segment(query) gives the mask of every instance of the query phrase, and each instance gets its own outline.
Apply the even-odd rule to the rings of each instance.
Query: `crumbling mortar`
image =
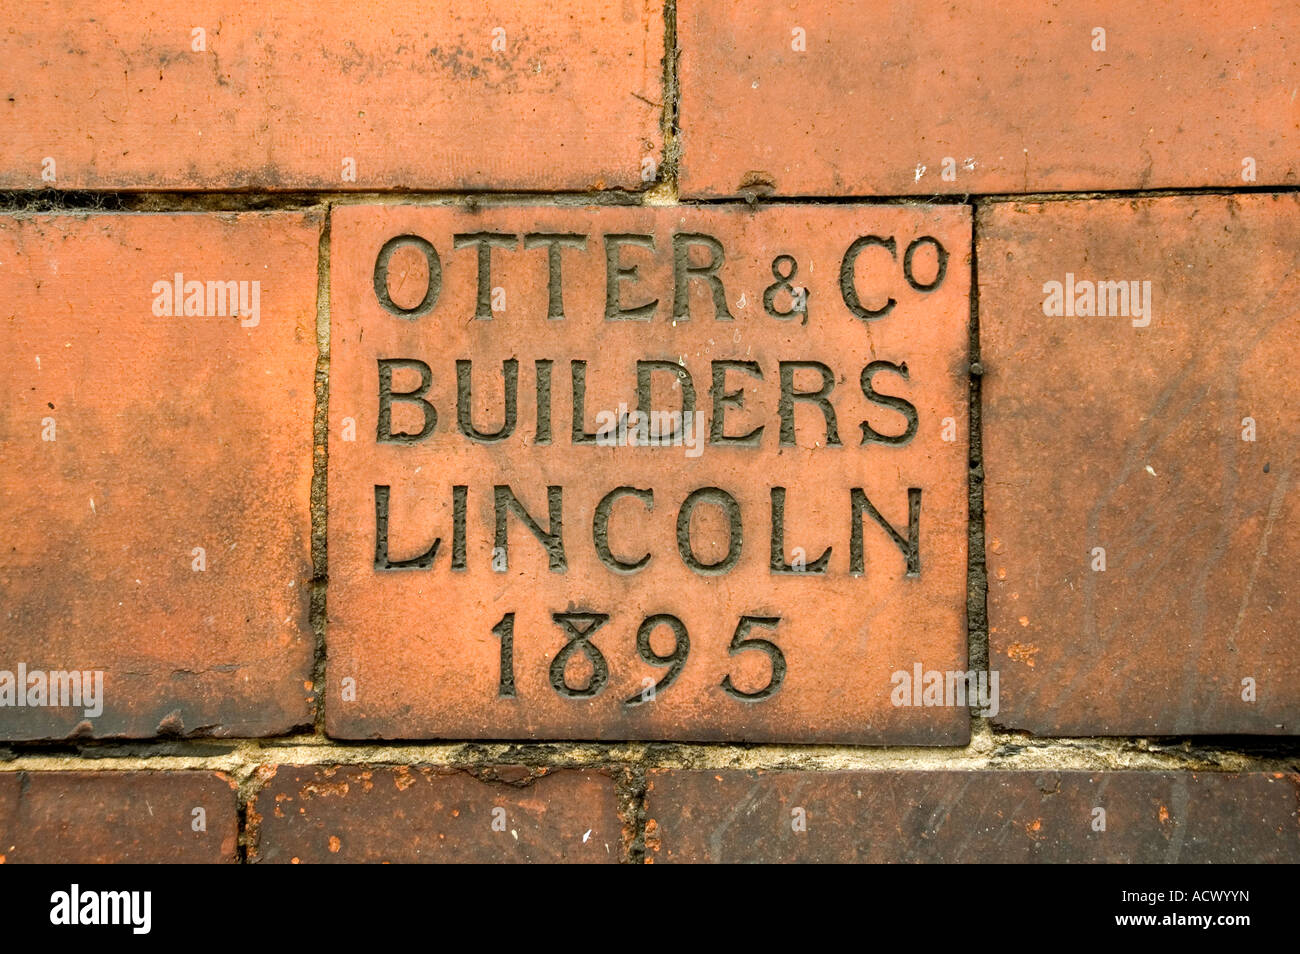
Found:
[[[66,213],[86,215],[108,213],[202,213],[276,211],[303,211],[324,206],[357,205],[483,206],[488,207],[557,205],[563,207],[611,206],[640,206],[654,189],[529,192],[425,191],[382,192],[347,192],[327,190],[314,191],[255,193],[236,191],[154,192],[127,190],[105,192],[44,189],[27,191],[0,191],[0,213],[22,215]]]
[[[988,672],[990,667],[987,606],[987,574],[985,549],[984,500],[984,466],[982,442],[982,368],[980,336],[978,250],[980,235],[980,205],[971,203],[971,227],[968,344],[968,510],[967,632],[967,671]],[[974,706],[970,710],[973,736],[988,728],[988,720]]]
[[[663,66],[663,87],[661,123],[663,153],[655,185],[644,193],[644,205],[672,205],[678,202],[678,185],[681,151],[679,117],[680,95],[678,76],[679,51],[677,41],[676,0],[666,0],[664,11],[665,32]]]
[[[618,801],[618,813],[623,825],[623,859],[624,863],[641,864],[645,858],[645,834],[647,779],[645,767],[636,763],[623,765],[615,777]]]
[[[258,193],[234,190],[180,192],[61,190],[50,189],[0,191],[0,214],[14,215],[64,213],[68,214],[304,211],[325,206],[362,205],[468,206],[485,208],[523,206],[585,207],[590,206],[623,207],[673,205],[685,207],[737,207],[756,204],[814,206],[845,205],[973,205],[1181,197],[1300,193],[1300,184],[1261,185],[1237,188],[1220,187],[1021,193],[994,193],[813,196],[794,194],[769,195],[759,192],[713,197],[681,197],[679,191],[679,135],[675,132],[667,147],[658,179],[649,188],[534,192],[521,191],[427,190],[347,192],[330,190]]]
[[[327,516],[328,416],[330,349],[330,305],[331,205],[327,202],[318,247],[316,336],[318,352],[315,373],[315,403],[313,419],[313,472],[310,495],[311,543],[313,574],[311,583],[310,624],[314,638],[314,653],[312,675],[312,700],[315,732],[323,736],[325,724],[326,668],[326,629],[328,587]]]
[[[314,734],[287,738],[196,743],[89,743],[51,747],[45,744],[11,743],[9,760],[0,763],[0,772],[43,771],[207,770],[225,772],[245,787],[261,767],[279,765],[424,765],[469,768],[497,765],[520,765],[532,768],[739,769],[772,771],[1050,769],[1085,771],[1127,769],[1162,771],[1300,771],[1300,741],[1282,738],[1259,739],[1247,737],[1206,745],[1204,740],[1165,738],[1036,738],[1022,733],[996,732],[981,724],[973,732],[970,744],[962,747],[871,747],[823,744],[808,745],[639,742],[556,742],[350,743],[328,740]]]

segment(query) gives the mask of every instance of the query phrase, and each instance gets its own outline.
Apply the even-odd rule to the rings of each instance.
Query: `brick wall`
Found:
[[[1299,8],[1288,2],[888,4],[828,0],[734,5],[693,0],[415,5],[388,0],[347,11],[209,3],[6,5],[0,168],[0,862],[675,861],[1300,861],[1300,651],[1297,372],[1300,226]],[[649,448],[638,411],[681,412]]]

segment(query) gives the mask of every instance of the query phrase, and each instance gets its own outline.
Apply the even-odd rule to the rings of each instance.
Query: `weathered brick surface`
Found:
[[[893,706],[894,672],[963,669],[966,554],[966,389],[970,221],[966,208],[566,209],[534,206],[482,209],[352,206],[335,210],[331,235],[330,562],[328,732],[344,737],[753,739],[936,743],[963,742],[969,725],[965,708]],[[691,447],[602,446],[573,440],[572,426],[594,433],[621,408],[636,410],[638,361],[654,361],[653,408],[681,410],[683,389],[672,369],[684,368],[696,393],[700,442]],[[690,308],[673,309],[675,233],[716,237],[724,318],[705,280],[690,282]],[[822,362],[832,383],[836,447],[819,406],[794,399],[790,442],[782,437],[780,362]],[[543,528],[551,526],[547,487],[554,487],[563,527],[562,563],[493,497],[506,486]],[[742,533],[734,540],[716,499],[687,518],[697,560],[722,569],[690,569],[681,549],[683,503],[699,490],[733,497]],[[774,289],[773,260],[784,254],[798,260],[794,282],[807,290],[807,320],[774,318],[764,309],[790,310],[790,294]],[[807,573],[772,571],[772,487],[785,488],[784,559],[792,566],[803,548]],[[587,247],[560,248],[562,282],[550,285],[547,248],[524,242],[528,233],[582,233]],[[659,302],[642,320],[608,319],[610,248],[630,272],[617,282],[620,307]],[[410,235],[432,243],[435,265],[411,244],[392,255],[386,280],[392,307],[376,293],[377,258],[395,237]],[[553,616],[567,613],[608,614],[586,649]],[[867,513],[858,512],[859,572],[853,570],[853,491],[859,490],[899,534],[898,543]],[[453,235],[503,234],[481,286],[476,248]],[[549,435],[538,423],[538,361],[550,361]],[[410,399],[392,401],[391,421],[380,418],[382,373],[393,396],[421,389],[437,416]],[[744,394],[720,413],[715,361],[752,362],[728,372],[722,390]],[[602,536],[599,502],[619,486],[654,494],[619,499]],[[874,391],[911,401],[907,409],[866,398],[861,373],[875,362]],[[673,675],[665,657],[690,643],[676,679],[642,700],[642,687]],[[470,441],[463,421],[471,411],[481,433],[515,423],[500,441]],[[516,362],[515,415],[505,411],[503,362]],[[497,514],[509,522],[507,558],[494,566]],[[914,568],[905,555],[912,493],[919,541]],[[791,376],[794,392],[826,386],[814,367]],[[585,401],[575,416],[574,361],[584,362]],[[762,430],[748,447],[712,441],[715,424],[720,437]],[[728,651],[734,638],[770,640],[783,655],[750,646]],[[848,295],[880,316],[854,316],[841,285],[846,260]],[[656,248],[611,244],[618,235],[651,236]],[[464,486],[463,536],[457,544],[455,490]],[[512,665],[503,664],[503,621],[509,619]],[[616,568],[597,548],[603,538],[615,559],[642,569]],[[440,541],[423,565],[391,567],[426,551]],[[563,318],[552,317],[556,287],[563,287]],[[638,649],[638,629],[654,618],[647,645]],[[710,259],[699,246],[688,251],[693,268]],[[420,312],[431,287],[441,289],[430,310]],[[769,621],[736,631],[745,616]],[[669,614],[689,635],[675,638]],[[473,373],[458,384],[459,361]]]
[[[611,4],[590,0],[547,7],[504,0],[447,5],[381,0],[357,8],[325,7],[296,0],[257,10],[228,0],[154,3],[147,8],[113,3],[15,5],[0,44],[6,79],[0,104],[7,140],[0,166],[0,188],[189,189],[500,189],[543,190],[640,187],[645,158],[661,161],[663,23],[661,2]]]
[[[1300,608],[1294,567],[1300,559],[1300,494],[1296,486],[1300,431],[1294,409],[1300,325],[1296,235],[1300,234],[1300,197],[1290,194],[996,205],[979,219],[979,260],[987,548],[992,665],[1001,672],[1001,724],[1045,734],[1295,733],[1300,730]],[[1064,283],[1088,281],[1150,281],[1151,316],[1048,316],[1049,281]]]
[[[0,862],[1300,862],[1300,607],[1297,603],[1300,340],[1300,6],[1293,0],[978,0],[963,4],[653,0],[341,4],[0,2],[0,679]],[[699,414],[664,447],[637,438],[641,411]],[[860,746],[943,745],[912,769]],[[417,745],[443,739],[457,766]]]
[[[654,770],[649,773],[646,813],[646,860],[652,862],[872,862],[1020,863],[1165,862],[1169,863],[1300,862],[1300,822],[1297,818],[1298,776],[1278,774],[1235,775],[1179,772],[1038,772],[1016,771],[747,772],[734,770]]]
[[[1300,180],[1300,132],[1295,105],[1300,8],[1291,0],[1214,0],[1193,5],[1105,0],[1059,3],[1019,0],[923,6],[834,0],[754,4],[683,0],[677,5],[683,193],[710,196],[773,190],[782,195],[958,194],[1292,184]],[[1105,31],[1105,51],[1094,50],[1096,28]],[[1246,158],[1254,161],[1254,179],[1244,179]]]
[[[421,766],[376,767],[358,766],[278,766],[250,806],[251,861],[273,863],[372,862],[417,863],[585,862],[612,863],[622,860],[625,839],[612,777],[595,770],[551,770],[539,776],[519,766],[488,766],[469,771]]]
[[[77,735],[146,737],[158,734],[257,735],[282,732],[308,721],[313,641],[308,624],[313,388],[319,215],[293,214],[0,217],[0,363],[0,523],[0,739],[39,739]],[[20,666],[27,670],[27,702],[39,701],[35,672],[103,671],[103,706],[20,706],[14,690]],[[177,273],[184,282],[245,282],[249,315],[218,317],[165,314]]]
[[[62,864],[173,863],[235,863],[238,823],[234,785],[225,775],[211,772],[98,771],[94,772],[0,772],[0,863]]]

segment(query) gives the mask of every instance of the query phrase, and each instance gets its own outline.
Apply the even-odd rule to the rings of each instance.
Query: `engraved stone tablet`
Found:
[[[331,237],[331,372],[328,491],[329,572],[327,726],[337,737],[729,740],[957,744],[968,738],[968,710],[921,685],[964,669],[967,524],[967,373],[970,222],[966,207],[865,206],[737,208],[387,206],[335,209]]]

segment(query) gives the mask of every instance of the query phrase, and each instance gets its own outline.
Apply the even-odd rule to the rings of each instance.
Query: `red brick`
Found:
[[[770,4],[729,4],[683,0],[678,5],[682,190],[692,197],[774,190],[781,195],[961,194],[1293,184],[1300,180],[1300,125],[1295,121],[1300,7],[1291,0],[1206,0],[1193,5],[1085,0],[1067,3],[1014,0],[924,6],[831,0]],[[794,51],[796,27],[806,32],[806,52]],[[1093,51],[1095,28],[1105,30],[1105,51]],[[1243,179],[1245,158],[1255,160],[1255,180]]]
[[[38,864],[235,863],[238,823],[234,782],[218,772],[192,772],[104,771],[87,772],[0,772],[0,863]]]
[[[728,209],[502,207],[469,212],[449,207],[342,207],[332,217],[329,509],[328,731],[338,737],[718,739],[941,743],[963,742],[969,726],[965,708],[893,708],[893,672],[963,669],[965,656],[966,438],[969,213],[964,207],[845,207]],[[585,446],[573,443],[571,361],[587,361],[584,427],[598,429],[597,409],[635,408],[636,361],[661,360],[688,369],[704,416],[711,414],[712,360],[756,361],[764,378],[731,372],[725,387],[745,390],[745,405],[725,417],[728,435],[763,426],[758,446],[650,447]],[[735,497],[744,529],[737,563],[725,575],[694,572],[679,555],[675,526],[688,495],[712,485]],[[391,239],[419,235],[438,251],[443,285],[431,311],[416,320],[385,311],[375,291],[377,255]],[[414,445],[377,441],[380,360],[415,359],[428,365],[438,420],[431,435]],[[477,256],[473,246],[453,250],[453,234],[584,233],[588,247],[562,249],[564,319],[550,319],[546,248],[493,248],[490,286],[503,289],[505,311],[476,320]],[[694,281],[690,317],[671,320],[673,233],[716,236],[726,256],[718,273],[734,320],[718,320],[705,282]],[[778,361],[812,361],[832,369],[840,447],[828,447],[824,416],[811,404],[795,410],[796,446],[780,446]],[[509,517],[509,566],[493,570],[495,485],[506,485],[544,526],[549,525],[547,486],[561,487],[565,564],[557,568],[519,519]],[[648,703],[627,705],[669,669],[644,663],[636,638],[644,619],[675,615],[689,634],[690,652],[678,678]],[[909,578],[902,549],[868,516],[861,516],[865,574],[850,575],[851,488],[860,488],[892,525],[907,533],[910,488],[921,489],[919,571]],[[502,361],[518,362],[517,429],[498,443],[472,443],[457,430],[457,360],[473,359],[475,426],[492,431],[503,422]],[[606,320],[606,241],[607,234],[652,234],[656,249],[623,247],[619,255],[640,270],[619,291],[626,306],[658,298],[657,312],[645,321]],[[592,640],[608,668],[603,686],[578,643],[565,671],[568,691],[598,687],[592,696],[562,694],[550,674],[569,638],[552,614],[608,613]],[[860,389],[860,371],[875,360],[908,366],[874,379],[878,392],[903,396],[917,407],[917,432],[905,446],[862,443],[864,417],[883,435],[907,432],[902,412],[868,403]],[[808,291],[809,323],[775,320],[763,311],[774,257],[792,254]],[[897,242],[894,261],[884,248],[868,247],[858,262],[858,288],[866,307],[896,299],[894,311],[869,323],[854,316],[841,296],[841,262],[859,237],[875,234]],[[628,564],[651,554],[641,572],[616,572],[600,559],[593,541],[596,504],[619,486],[654,490],[653,511],[633,497],[621,498],[609,528],[610,550]],[[809,567],[831,546],[825,574],[771,572],[771,487],[786,487],[786,559],[801,545]],[[775,642],[785,656],[785,681],[764,701],[740,698],[723,687],[753,694],[770,684],[775,667],[759,649],[727,652],[742,616],[781,620],[746,632]],[[388,285],[396,306],[415,308],[425,297],[429,264],[412,246],[391,261]],[[697,514],[692,539],[702,564],[724,561],[730,542],[720,505]],[[377,569],[377,487],[388,487],[388,558],[411,559],[442,540],[427,568]],[[537,444],[537,360],[552,360],[551,444]],[[467,486],[465,569],[455,570],[453,487]],[[500,623],[513,613],[514,695],[502,683]],[[393,405],[392,429],[418,433],[426,418],[410,401]],[[651,630],[650,650],[663,657],[675,644],[667,622]],[[395,394],[419,385],[418,368],[393,371]],[[655,382],[655,408],[677,401],[663,375]],[[905,282],[902,263],[913,242],[913,277],[928,293]],[[795,379],[799,391],[821,382],[815,372]],[[936,242],[949,258],[940,280]]]
[[[1183,772],[925,771],[748,772],[732,770],[650,771],[646,807],[646,860],[650,862],[727,863],[901,863],[1221,863],[1300,862],[1300,827],[1296,813],[1299,776],[1255,773],[1240,775]]]
[[[613,779],[596,770],[543,770],[541,776],[517,766],[489,767],[470,771],[422,766],[375,767],[361,766],[281,766],[275,769],[250,808],[250,861],[272,863],[555,863],[560,862],[615,863],[623,858],[624,836]]]
[[[31,7],[0,35],[0,58],[8,66],[0,109],[6,131],[5,158],[0,163],[0,188],[41,188],[46,158],[54,160],[55,187],[77,189],[488,189],[555,190],[642,186],[643,159],[661,160],[663,21],[660,0],[613,5],[592,0],[544,9],[507,0],[452,5],[380,0],[352,10],[293,1],[257,10],[231,0],[171,1],[140,8],[102,2]],[[355,179],[343,179],[345,158],[355,161]],[[205,30],[203,52],[194,52],[196,28]]]
[[[37,708],[0,705],[0,739],[42,739],[76,735],[148,737],[157,733],[249,736],[283,732],[311,720],[310,683],[314,642],[308,623],[313,387],[319,215],[295,214],[0,217],[0,358],[6,370],[0,383],[0,514],[6,531],[0,554],[0,672],[78,670],[104,672],[103,714],[87,718],[85,707]],[[155,316],[155,282],[171,283],[178,272],[188,281],[244,281],[252,311],[253,282],[260,282],[256,317]]]
[[[1300,607],[1294,567],[1300,559],[1299,427],[1293,397],[1300,380],[1300,318],[1295,236],[1300,233],[1300,195],[1259,195],[994,205],[980,219],[979,257],[987,559],[992,666],[1001,671],[1001,724],[1043,734],[1161,735],[1195,733],[1295,734],[1300,728]],[[1116,317],[1047,317],[1045,282],[1065,282],[1067,272],[1082,281],[1151,281],[1152,318]],[[1255,701],[1243,699],[1245,679],[1255,680]],[[1244,419],[1253,418],[1256,440],[1245,441]]]

